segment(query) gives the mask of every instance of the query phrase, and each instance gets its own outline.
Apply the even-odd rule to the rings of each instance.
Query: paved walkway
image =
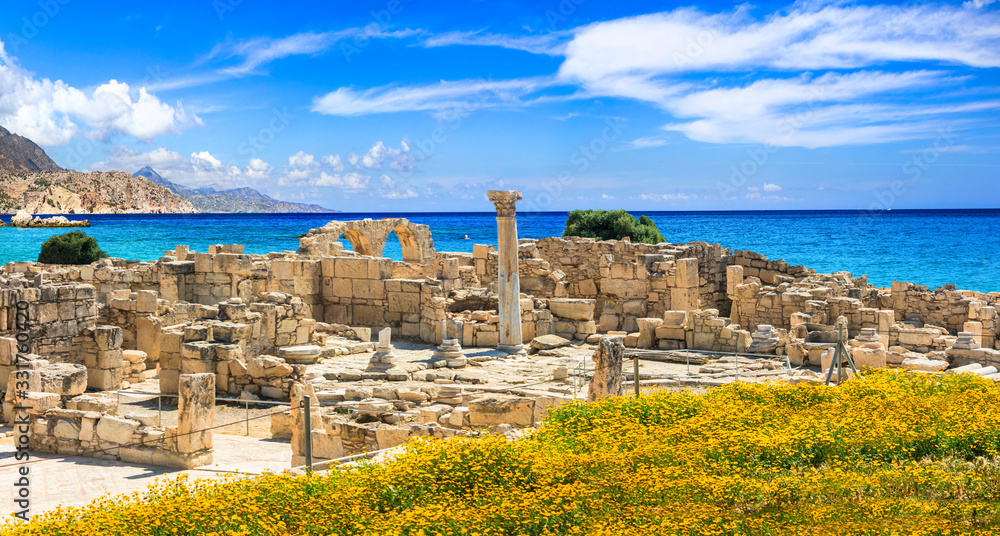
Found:
[[[105,494],[122,494],[143,490],[157,477],[172,477],[186,473],[192,478],[212,478],[234,471],[257,473],[267,470],[278,472],[290,468],[291,448],[289,442],[275,440],[216,434],[213,439],[215,464],[191,470],[182,470],[82,457],[59,457],[52,455],[32,455],[32,460],[45,460],[30,464],[31,516],[60,506],[82,506]],[[5,517],[14,510],[14,483],[19,477],[15,467],[0,467],[0,514]],[[13,446],[0,444],[0,466],[15,463]]]

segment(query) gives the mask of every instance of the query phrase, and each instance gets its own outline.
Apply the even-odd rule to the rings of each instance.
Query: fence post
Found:
[[[249,438],[250,433],[249,406],[249,400],[248,400],[246,401],[245,402],[245,407],[246,429],[246,434]]]
[[[311,474],[313,465],[311,429],[311,398],[308,394],[303,397],[304,410],[305,436],[305,448],[306,468],[307,474]]]
[[[158,426],[162,426],[162,395],[157,395],[158,409]]]
[[[639,370],[639,364],[638,353],[634,357],[634,377],[633,375],[635,390],[635,395],[637,399],[640,398]]]

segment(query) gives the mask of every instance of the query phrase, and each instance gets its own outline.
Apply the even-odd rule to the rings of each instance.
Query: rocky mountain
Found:
[[[118,171],[82,173],[66,170],[52,172],[20,173],[0,170],[0,213],[12,214],[22,209],[32,214],[136,213],[197,213],[197,209],[188,201],[162,186],[151,184],[147,179],[134,177],[129,173]]]
[[[151,168],[147,166],[134,173],[136,177],[144,177],[154,184],[162,186],[168,189],[187,200],[196,207],[199,211],[209,213],[272,213],[315,212],[337,212],[318,205],[287,202],[274,199],[248,187],[220,190],[212,188],[191,188],[175,183],[164,178]]]
[[[40,147],[30,140],[21,136],[11,133],[0,125],[0,170],[15,172],[31,172],[60,171],[61,169]]]

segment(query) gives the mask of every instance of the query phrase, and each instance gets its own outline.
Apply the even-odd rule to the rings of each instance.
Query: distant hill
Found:
[[[116,171],[83,173],[67,170],[32,173],[0,171],[0,213],[12,214],[23,208],[33,214],[68,214],[163,213],[194,213],[199,212],[191,203],[168,189],[124,172]]]
[[[201,212],[212,213],[266,213],[319,212],[338,212],[315,204],[305,204],[279,201],[248,187],[220,190],[212,188],[192,188],[177,184],[162,177],[148,165],[135,173],[135,177],[142,177],[157,185],[163,186],[187,200]]]
[[[60,171],[61,169],[40,147],[30,140],[21,136],[11,133],[0,125],[0,170],[15,172],[33,172]]]
[[[0,213],[12,214],[23,208],[32,214],[143,213],[193,213],[198,211],[192,204],[168,189],[118,171],[82,173],[61,168],[34,142],[0,127]]]

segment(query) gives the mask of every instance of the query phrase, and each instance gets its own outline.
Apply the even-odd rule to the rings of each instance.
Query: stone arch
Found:
[[[351,244],[354,251],[360,255],[374,256],[374,250],[371,242],[361,230],[350,228],[345,230],[342,234]],[[340,237],[339,235],[333,240],[339,241]]]
[[[436,257],[429,226],[420,224],[415,224],[404,218],[386,218],[379,220],[368,219],[349,221],[331,221],[321,228],[311,230],[301,238],[298,253],[308,255],[327,255],[339,253],[341,246],[339,242],[342,235],[347,238],[356,253],[369,256],[381,257],[387,240],[391,233],[395,233],[401,245],[403,261],[423,264],[432,260]]]

